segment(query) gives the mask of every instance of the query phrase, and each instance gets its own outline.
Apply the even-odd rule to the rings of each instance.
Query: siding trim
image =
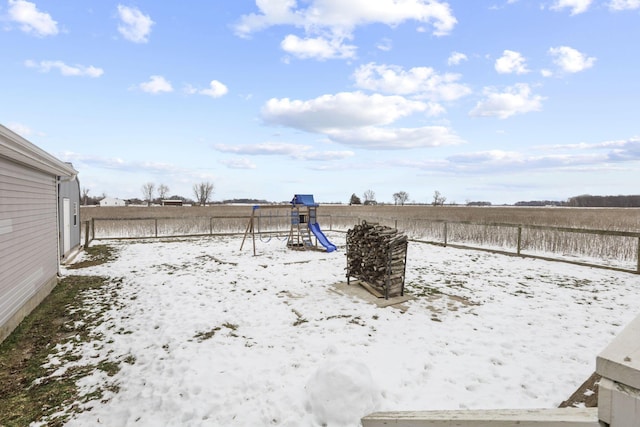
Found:
[[[59,160],[2,125],[0,125],[0,156],[8,158],[14,161],[52,175],[68,177],[75,177],[78,173],[72,166]]]

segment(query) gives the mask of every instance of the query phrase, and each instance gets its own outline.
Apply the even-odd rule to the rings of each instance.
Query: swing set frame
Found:
[[[269,235],[267,240],[263,240],[263,234],[266,234],[261,230],[261,226],[260,222],[262,217],[262,210],[266,210],[283,209],[290,210],[292,206],[283,204],[279,205],[254,205],[253,207],[251,216],[247,224],[240,249],[242,250],[246,239],[249,233],[251,233],[253,250],[253,255],[256,256],[256,229],[260,240],[266,243],[270,241],[273,236]],[[276,235],[277,240],[289,240],[288,236],[282,239]],[[255,215],[257,211],[261,211],[259,215]],[[257,228],[256,225],[256,220],[257,222]]]

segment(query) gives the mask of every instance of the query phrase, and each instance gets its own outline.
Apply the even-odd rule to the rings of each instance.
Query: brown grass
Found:
[[[435,207],[427,205],[394,206],[390,205],[365,206],[360,205],[320,205],[317,212],[326,224],[330,215],[337,223],[340,218],[351,218],[369,220],[432,220],[465,221],[480,223],[502,223],[532,225],[540,225],[627,231],[640,231],[640,208],[619,208],[497,207],[479,207],[451,206]],[[97,218],[172,218],[249,217],[252,212],[252,206],[224,205],[215,205],[204,207],[81,207],[81,221]],[[279,209],[262,209],[262,215],[288,215],[288,204]]]
[[[76,382],[81,378],[90,374],[97,367],[88,365],[77,366],[60,375],[52,376],[55,367],[45,367],[50,354],[56,353],[56,344],[75,343],[88,339],[91,320],[83,308],[83,297],[89,291],[102,287],[107,279],[91,276],[68,276],[61,280],[51,293],[19,326],[0,346],[0,426],[26,426],[35,421],[46,419],[49,426],[63,426],[66,417],[47,419],[63,406],[74,404],[79,394]],[[95,398],[98,396],[87,396],[87,398]],[[104,369],[100,365],[96,369]]]
[[[379,205],[372,206],[321,205],[318,209],[318,221],[325,231],[346,231],[362,221],[372,222],[400,229],[411,238],[436,243],[445,243],[511,252],[518,252],[518,226],[522,226],[520,238],[520,255],[547,256],[636,271],[638,267],[638,254],[639,240],[637,236],[614,236],[551,230],[533,229],[527,226],[561,227],[575,229],[617,231],[638,233],[640,229],[640,208],[481,207],[412,205],[408,206]],[[253,206],[216,205],[207,207],[142,207],[82,208],[81,220],[94,219],[95,238],[133,238],[240,233],[245,233]],[[263,237],[270,231],[286,237],[290,228],[290,206],[285,204],[257,210],[254,225],[256,233]]]

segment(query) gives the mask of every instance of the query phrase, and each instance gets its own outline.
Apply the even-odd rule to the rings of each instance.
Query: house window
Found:
[[[76,226],[77,226],[78,222],[78,204],[79,203],[75,202],[73,204],[73,225]]]

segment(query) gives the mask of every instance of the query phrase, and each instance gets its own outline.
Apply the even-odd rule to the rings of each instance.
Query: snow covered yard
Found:
[[[75,350],[84,360],[107,360],[120,363],[120,370],[111,378],[101,369],[82,381],[85,394],[112,383],[102,400],[86,403],[90,410],[76,415],[67,425],[154,426],[358,426],[360,417],[376,410],[555,407],[572,393],[595,369],[595,357],[640,310],[640,276],[570,265],[413,243],[409,244],[406,291],[416,296],[405,313],[392,307],[380,308],[361,299],[338,294],[332,285],[345,280],[344,234],[326,233],[341,250],[335,253],[291,251],[277,240],[259,244],[256,258],[247,246],[240,252],[240,237],[198,238],[167,241],[108,242],[119,251],[117,261],[68,273],[113,277],[112,284],[92,296],[97,310],[109,301],[103,322],[95,327],[96,339]]]

